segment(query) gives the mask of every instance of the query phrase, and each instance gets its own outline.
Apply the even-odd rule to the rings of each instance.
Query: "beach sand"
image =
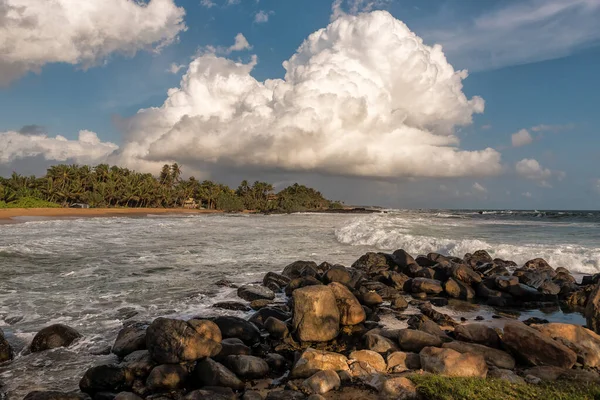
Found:
[[[204,214],[219,213],[222,211],[214,210],[191,209],[161,208],[100,208],[86,209],[64,208],[32,208],[28,209],[20,208],[14,208],[12,209],[0,209],[0,224],[13,223],[17,223],[21,221],[13,219],[16,217],[46,217],[59,219],[65,217],[100,217],[123,216],[145,216],[149,214]]]

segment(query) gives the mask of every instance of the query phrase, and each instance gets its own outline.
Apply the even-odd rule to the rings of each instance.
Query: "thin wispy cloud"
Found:
[[[271,11],[260,10],[260,11],[256,13],[254,18],[254,22],[259,24],[261,23],[265,23],[269,21],[270,15],[275,14],[273,13],[275,12]]]

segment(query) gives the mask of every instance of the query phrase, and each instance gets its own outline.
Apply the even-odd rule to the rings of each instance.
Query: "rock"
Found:
[[[382,253],[368,252],[362,256],[356,261],[352,264],[352,268],[363,271],[368,274],[374,272],[378,270],[385,270],[389,269],[388,260],[386,256]]]
[[[526,271],[539,272],[537,273],[543,272],[549,274],[550,278],[554,278],[556,276],[556,272],[543,258],[537,258],[526,262],[521,269]]]
[[[164,364],[155,367],[150,373],[146,381],[146,387],[150,390],[155,392],[160,391],[166,391],[175,390],[184,386],[189,374],[188,370],[180,364]]]
[[[424,315],[428,317],[432,320],[439,325],[446,326],[453,326],[457,325],[453,318],[443,313],[439,312],[433,308],[431,304],[427,303],[419,305],[419,309]]]
[[[275,297],[275,293],[269,289],[263,286],[257,285],[247,284],[249,285],[244,285],[238,288],[237,295],[241,298],[248,301],[258,300],[262,299],[273,300]]]
[[[490,378],[503,380],[513,384],[525,384],[525,380],[512,371],[507,369],[493,368],[489,368],[487,377]]]
[[[305,395],[298,391],[290,390],[276,390],[268,393],[265,400],[301,400],[305,399]]]
[[[340,378],[336,372],[331,370],[323,370],[325,371],[320,371],[308,378],[301,384],[301,388],[308,394],[324,394],[332,390],[339,389],[341,384]]]
[[[393,254],[393,259],[394,261],[400,269],[401,270],[407,268],[409,265],[418,264],[412,256],[404,250],[402,249],[398,249],[400,250],[396,250]]]
[[[451,267],[450,273],[452,277],[459,281],[466,283],[468,285],[479,283],[482,281],[481,276],[471,268],[469,266],[461,264],[456,264]]]
[[[565,369],[553,366],[538,366],[525,370],[524,374],[528,376],[533,376],[540,379],[542,381],[554,381],[561,380],[584,383],[588,384],[592,383],[597,384],[600,382],[600,376],[596,371],[580,369]]]
[[[450,277],[444,284],[444,289],[447,294],[451,297],[464,300],[469,300],[475,297],[475,292],[470,286],[465,283],[461,281],[456,280]]]
[[[349,371],[348,360],[344,355],[336,353],[317,350],[308,347],[302,354],[293,367],[291,373],[291,378],[307,378],[319,371],[327,370],[338,371]]]
[[[142,398],[136,394],[131,392],[120,392],[115,396],[113,400],[142,400]]]
[[[386,353],[389,351],[397,351],[398,347],[394,341],[378,334],[374,333],[368,333],[364,335],[365,348],[378,353]]]
[[[388,286],[392,287],[398,290],[406,291],[407,288],[408,290],[407,283],[412,279],[403,273],[399,273],[394,271],[382,271],[375,279],[383,283]]]
[[[398,338],[400,348],[405,351],[412,352],[420,352],[423,348],[432,346],[435,347],[439,347],[443,344],[441,338],[418,330],[408,329],[403,329],[399,331]]]
[[[123,367],[135,378],[144,379],[148,376],[150,372],[157,364],[152,358],[147,350],[138,350],[127,355],[119,365]]]
[[[287,296],[291,296],[293,292],[297,289],[304,287],[311,286],[320,286],[324,284],[316,278],[312,276],[303,277],[292,279],[290,283],[286,286],[284,291]]]
[[[349,359],[358,361],[367,364],[379,372],[386,372],[387,368],[386,362],[380,354],[374,351],[368,350],[357,350],[359,351],[354,351],[349,354]]]
[[[509,369],[515,369],[515,361],[512,356],[504,351],[488,347],[480,344],[459,342],[458,341],[448,343],[444,343],[441,348],[449,348],[463,354],[465,353],[478,354],[483,356],[487,364],[500,368]]]
[[[171,364],[192,361],[205,357],[211,357],[217,355],[221,350],[221,333],[218,326],[213,322],[205,320],[191,320],[187,322],[181,320],[162,318],[156,318],[147,329],[146,334],[146,345],[152,358],[160,364]]]
[[[483,250],[478,250],[471,254],[465,254],[464,259],[465,263],[469,265],[471,268],[475,268],[476,266],[484,264],[493,262],[492,258],[487,251]]]
[[[242,340],[235,338],[222,339],[221,344],[222,348],[218,355],[214,356],[215,359],[219,360],[229,355],[250,355],[251,351],[250,347],[246,346]]]
[[[540,285],[538,287],[538,291],[539,291],[544,294],[557,295],[561,292],[561,287],[555,283],[550,281],[545,281]]]
[[[391,301],[391,307],[393,310],[402,311],[408,308],[408,303],[404,297],[403,296],[399,296],[397,297]]]
[[[334,265],[326,272],[323,277],[323,281],[327,284],[328,283],[337,282],[346,285],[350,283],[352,279],[350,272],[342,265]]]
[[[253,310],[257,311],[273,303],[273,301],[264,299],[259,299],[261,300],[255,300],[251,302],[250,303],[250,308]]]
[[[488,368],[483,356],[476,354],[467,353],[463,354],[448,348],[425,347],[419,354],[422,368],[425,371],[445,376],[454,377],[474,377],[485,378],[487,374]]]
[[[250,311],[252,308],[246,304],[234,301],[222,301],[224,302],[219,302],[212,305],[213,308],[218,308],[227,310],[240,311]]]
[[[311,261],[297,261],[290,264],[283,269],[282,275],[291,279],[294,279],[306,276],[310,276],[314,277],[318,275],[317,268],[318,268],[316,263]]]
[[[318,341],[322,342],[334,339],[338,334],[340,319],[340,315],[333,291],[328,286],[308,286],[294,291],[293,296],[294,310],[292,324],[300,341]]]
[[[358,324],[362,322],[367,318],[364,310],[358,300],[347,287],[342,284],[337,282],[333,282],[328,285],[335,297],[336,303],[340,316],[340,324],[345,326]]]
[[[362,294],[361,299],[363,304],[369,307],[375,307],[380,305],[384,302],[382,298],[378,293],[369,291]]]
[[[510,286],[507,291],[515,298],[525,301],[539,302],[544,301],[546,295],[527,285],[521,283],[517,285]]]
[[[274,353],[269,353],[265,356],[265,360],[269,366],[271,370],[276,371],[282,371],[287,369],[288,363],[286,359],[282,355]]]
[[[141,324],[136,324],[124,328],[120,330],[112,348],[112,353],[116,354],[118,357],[122,358],[135,351],[146,349],[146,326]]]
[[[518,277],[514,276],[496,276],[494,279],[495,286],[500,290],[506,291],[508,290],[510,286],[514,286],[519,284],[519,280]]]
[[[269,317],[265,322],[265,328],[271,337],[275,339],[282,339],[289,336],[289,331],[286,323],[277,319],[273,317]]]
[[[309,400],[327,400],[322,395],[316,394],[312,394],[306,399]]]
[[[3,362],[12,360],[14,356],[14,353],[12,348],[6,339],[5,339],[3,331],[0,328],[0,363],[4,363]]]
[[[221,387],[207,386],[202,389],[193,391],[182,398],[184,400],[236,400],[237,396],[236,395],[231,388]],[[164,397],[159,400],[166,400],[171,399],[170,397]]]
[[[381,399],[398,400],[407,400],[418,399],[417,389],[415,385],[408,378],[404,377],[396,377],[385,380],[380,392]]]
[[[214,386],[227,387],[236,390],[242,390],[245,385],[235,374],[223,365],[209,358],[205,358],[197,362],[197,363],[192,375],[194,383],[200,386]]]
[[[22,400],[89,400],[89,397],[86,395],[78,393],[67,392],[51,391],[32,391],[25,396]]]
[[[430,259],[425,256],[419,255],[415,260],[415,261],[419,266],[424,267],[433,267],[439,263],[435,261]]]
[[[438,337],[444,342],[448,342],[452,340],[436,323],[432,321],[427,317],[423,315],[416,316],[416,315],[408,319],[409,327]]]
[[[291,318],[291,314],[280,309],[273,307],[264,307],[259,310],[250,317],[248,321],[255,325],[259,328],[264,328],[264,324],[269,317],[275,318],[281,321],[285,321]]]
[[[260,341],[260,332],[256,325],[251,322],[238,317],[230,316],[220,316],[213,319],[213,322],[217,325],[221,332],[222,338],[237,338],[249,345],[254,345]],[[260,312],[265,309],[261,309]]]
[[[263,284],[265,287],[269,287],[269,284],[274,284],[281,288],[285,287],[289,283],[291,279],[289,277],[273,272],[269,272],[264,276],[263,280]]]
[[[411,291],[414,293],[439,294],[443,291],[443,289],[440,281],[431,279],[421,278],[413,278],[411,284]]]
[[[421,368],[420,359],[419,355],[416,353],[408,353],[399,351],[391,353],[387,356],[387,367],[389,371],[396,373],[403,372],[409,370],[417,370]]]
[[[600,282],[593,289],[588,297],[585,311],[586,323],[587,327],[597,333],[600,333]]]
[[[243,379],[256,379],[265,377],[269,372],[269,365],[263,359],[249,355],[232,355],[225,358],[224,363],[227,367],[239,377]]]
[[[597,334],[581,326],[561,323],[549,323],[541,325],[532,325],[532,327],[544,335],[553,339],[563,339],[575,344],[582,352],[576,352],[583,360],[584,367],[600,367],[600,335]]]
[[[482,324],[476,323],[469,323],[471,324],[460,325],[455,327],[454,333],[457,340],[468,342],[481,344],[490,347],[497,348],[499,347],[500,339],[497,333],[494,329]]]
[[[37,352],[60,347],[68,347],[77,339],[82,337],[82,335],[74,329],[62,324],[55,324],[44,328],[36,334],[30,346],[31,352]]]
[[[115,392],[126,391],[131,388],[134,378],[133,374],[126,368],[122,366],[110,364],[111,365],[102,365],[93,367],[87,370],[79,383],[80,390],[85,393],[92,394],[104,391],[111,391]]]
[[[245,391],[241,398],[241,400],[264,400],[263,396],[257,391],[248,390],[246,391]]]
[[[520,322],[514,321],[510,321],[505,324],[502,341],[505,346],[520,357],[529,364],[534,366],[547,365],[570,369],[575,364],[577,357],[575,353],[565,346]]]

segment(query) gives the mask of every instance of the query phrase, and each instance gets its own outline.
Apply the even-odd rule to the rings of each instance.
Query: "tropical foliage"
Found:
[[[58,165],[50,167],[44,177],[24,176],[14,173],[8,178],[0,178],[0,207],[34,207],[67,206],[74,203],[84,203],[94,207],[148,207],[169,208],[182,207],[187,199],[193,198],[203,208],[230,211],[252,210],[292,212],[342,207],[340,203],[333,203],[323,197],[321,193],[311,188],[297,184],[288,187],[275,194],[273,185],[257,181],[250,185],[245,179],[235,191],[225,185],[208,180],[200,181],[193,177],[183,180],[181,167],[177,163],[163,167],[158,177],[148,173],[141,173],[124,168],[102,164],[92,167],[85,165]]]

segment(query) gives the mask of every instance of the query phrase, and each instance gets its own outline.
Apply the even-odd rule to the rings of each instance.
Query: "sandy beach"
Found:
[[[20,221],[13,219],[16,217],[49,217],[53,218],[74,217],[99,217],[122,216],[144,216],[150,214],[202,214],[221,213],[222,211],[216,210],[194,209],[140,208],[102,208],[86,209],[64,208],[32,208],[28,209],[22,208],[14,208],[12,209],[0,209],[0,224],[13,223],[17,223]]]

